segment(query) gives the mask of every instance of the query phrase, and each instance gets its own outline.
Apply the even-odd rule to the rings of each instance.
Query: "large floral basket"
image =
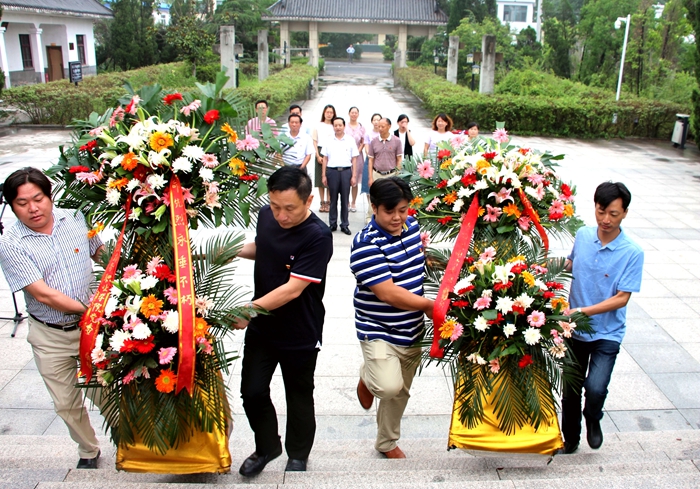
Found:
[[[561,181],[554,170],[555,156],[508,144],[505,131],[499,131],[494,139],[482,138],[470,143],[463,134],[441,143],[435,159],[414,159],[406,163],[404,177],[411,183],[415,195],[410,212],[416,216],[432,241],[427,288],[437,289],[432,329],[427,336],[430,348],[426,361],[438,361],[450,366],[455,386],[455,402],[449,444],[454,447],[500,451],[551,453],[562,445],[556,418],[557,401],[554,392],[560,392],[563,382],[579,382],[572,367],[575,361],[567,346],[572,331],[590,332],[588,319],[583,314],[567,315],[568,304],[562,295],[569,276],[564,269],[564,259],[548,259],[549,236],[572,237],[580,224],[574,209],[575,188]]]
[[[58,164],[47,172],[56,182],[57,204],[85,212],[93,234],[112,227],[118,234],[104,255],[105,272],[81,322],[80,371],[85,378],[84,388],[101,389],[101,411],[118,450],[118,469],[168,473],[229,471],[228,437],[232,424],[223,376],[235,355],[225,351],[222,340],[238,317],[249,317],[249,311],[240,305],[243,291],[233,284],[234,260],[245,238],[240,234],[228,230],[195,243],[190,237],[190,229],[233,224],[245,227],[265,190],[265,176],[271,171],[273,154],[281,152],[288,137],[275,137],[267,124],[259,134],[238,138],[244,111],[234,92],[221,92],[227,77],[220,72],[215,84],[200,85],[198,93],[164,93],[159,86],[147,86],[120,99],[120,107],[75,123],[75,144],[63,149]]]

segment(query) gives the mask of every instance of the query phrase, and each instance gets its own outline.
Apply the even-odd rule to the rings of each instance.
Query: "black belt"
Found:
[[[339,171],[343,171],[349,169],[351,169],[351,167],[327,167],[327,169],[330,169]]]
[[[376,170],[373,170],[377,173],[383,176],[385,176],[391,174],[396,173],[397,170],[395,169],[387,171],[384,172]]]
[[[62,331],[69,332],[78,329],[78,325],[79,321],[75,321],[75,322],[63,325],[45,322],[37,318],[31,314],[28,314],[31,318],[53,329],[64,330]]]

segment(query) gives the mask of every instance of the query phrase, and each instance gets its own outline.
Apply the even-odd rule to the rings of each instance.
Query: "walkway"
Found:
[[[633,296],[628,311],[629,327],[613,377],[602,427],[611,443],[600,452],[613,451],[614,433],[665,430],[700,430],[700,190],[700,159],[696,149],[674,150],[670,143],[629,140],[599,141],[515,137],[519,143],[567,155],[559,172],[578,186],[578,212],[588,224],[593,224],[593,189],[604,180],[624,181],[634,196],[624,227],[645,250],[646,258],[642,292]],[[361,356],[353,325],[352,295],[354,284],[348,265],[351,238],[336,232],[334,257],[329,267],[325,302],[327,311],[323,345],[316,376],[317,439],[328,446],[334,440],[365,439],[369,449],[375,432],[374,411],[366,412],[359,407],[354,393]],[[67,440],[67,429],[52,410],[51,401],[36,370],[26,338],[27,322],[20,324],[16,338],[9,337],[13,324],[7,320],[0,323],[0,435],[49,435]],[[305,121],[318,121],[323,105],[334,104],[339,114],[344,116],[352,105],[360,108],[361,122],[368,127],[370,114],[379,112],[395,121],[398,114],[408,113],[420,149],[427,135],[429,123],[417,100],[402,90],[394,89],[390,79],[361,78],[342,83],[335,76],[314,100],[302,104]],[[451,410],[451,386],[441,369],[430,366],[415,381],[403,426],[403,437],[407,440],[446,438]],[[32,165],[45,168],[58,158],[57,145],[70,139],[67,131],[34,131],[0,137],[0,180],[19,166]],[[237,360],[228,381],[235,421],[232,443],[235,467],[254,449],[253,440],[239,400],[240,364]],[[273,398],[284,427],[285,406],[281,378],[278,374],[272,383]],[[5,278],[0,278],[0,315],[14,315]],[[359,198],[358,212],[351,215],[350,227],[354,233],[362,229],[366,200]],[[252,287],[252,263],[242,262],[239,269],[240,282]],[[242,333],[227,341],[232,349],[241,350]],[[564,255],[571,243],[557,243],[554,252]],[[8,210],[3,219],[7,227],[14,217]],[[93,413],[96,428],[101,425],[98,413]]]

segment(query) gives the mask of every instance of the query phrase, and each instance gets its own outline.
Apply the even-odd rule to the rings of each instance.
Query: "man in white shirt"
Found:
[[[288,117],[288,123],[286,124],[289,130],[286,134],[294,140],[294,144],[285,151],[282,157],[283,161],[286,166],[291,166],[302,169],[306,171],[306,167],[310,161],[311,155],[315,155],[315,148],[312,140],[310,136],[301,130],[302,122],[301,116],[296,114],[290,114]]]
[[[251,119],[247,122],[246,129],[246,134],[252,134],[255,132],[260,133],[261,129],[261,124],[265,123],[270,125],[274,134],[277,135],[279,131],[278,131],[275,120],[267,117],[269,106],[267,100],[258,100],[255,104],[256,111],[258,116]]]
[[[355,185],[355,167],[359,153],[357,146],[353,137],[345,134],[345,120],[336,116],[333,120],[334,137],[325,142],[321,152],[323,157],[322,168],[322,181],[328,188],[330,195],[329,225],[332,231],[337,230],[337,210],[338,196],[340,193],[341,209],[341,231],[347,235],[351,234],[349,227],[349,196],[351,186]]]
[[[302,108],[298,105],[294,104],[289,107],[289,115],[297,115],[302,116]],[[312,135],[312,129],[306,125],[302,122],[301,126],[300,131],[307,134],[311,137]],[[282,133],[289,134],[290,130],[289,129],[289,123],[284,123],[281,128]]]
[[[351,63],[353,63],[354,53],[355,53],[355,49],[351,43],[346,50],[346,51],[348,54],[348,61]]]

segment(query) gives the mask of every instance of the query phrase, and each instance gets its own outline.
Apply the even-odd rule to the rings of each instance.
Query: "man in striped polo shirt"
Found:
[[[376,396],[380,400],[377,412],[378,431],[375,448],[388,458],[406,458],[397,444],[400,434],[400,422],[410,396],[409,392],[421,355],[419,344],[424,332],[424,314],[431,318],[434,301],[423,297],[424,255],[418,222],[408,215],[409,203],[413,197],[408,184],[396,176],[374,181],[370,189],[370,200],[374,215],[370,222],[354,239],[351,250],[350,267],[357,280],[354,298],[356,328],[363,354],[364,362],[360,369],[360,378],[357,389],[358,398],[363,409],[370,409]]]
[[[54,208],[51,198],[51,183],[40,170],[27,167],[12,173],[3,184],[4,197],[18,219],[0,240],[0,264],[12,292],[24,290],[29,326],[27,341],[31,344],[36,365],[53,401],[55,411],[66,423],[71,437],[78,445],[80,458],[76,468],[95,469],[100,455],[99,445],[85,408],[81,391],[75,387],[80,334],[78,322],[91,296],[90,287],[94,279],[91,260],[97,260],[104,248],[98,235],[88,239],[84,215],[77,211]]]

